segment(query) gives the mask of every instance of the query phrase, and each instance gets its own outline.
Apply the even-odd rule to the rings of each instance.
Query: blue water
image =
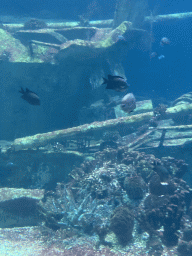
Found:
[[[159,41],[163,36],[167,36],[171,41],[171,45],[166,49],[161,50],[165,56],[165,60],[160,62],[158,61],[149,62],[148,53],[134,52],[125,59],[123,64],[130,83],[133,84],[133,88],[134,92],[142,93],[143,91],[150,96],[153,90],[155,95],[163,96],[171,100],[173,100],[181,94],[187,92],[191,86],[191,41],[192,36],[191,27],[192,23],[191,19],[183,19],[185,20],[160,22],[153,24],[153,33],[154,39],[153,48],[154,50],[159,49]],[[56,19],[77,20],[79,15],[91,10],[91,19],[108,19],[113,18],[116,2],[115,0],[111,1],[81,1],[78,5],[75,0],[67,1],[48,1],[50,0],[42,1],[4,1],[1,2],[2,7],[0,13],[2,15],[12,15],[17,17],[35,16],[40,18],[45,14],[45,18],[49,18],[49,15]],[[161,0],[155,1],[150,0],[148,4],[148,11],[153,11],[157,14],[165,14],[190,11],[192,7],[191,1],[176,1],[172,0],[162,1]]]
[[[187,19],[160,22],[153,22],[153,31],[150,31],[150,24],[145,23],[142,27],[152,34],[153,40],[151,45],[152,49],[145,49],[141,50],[137,49],[131,50],[124,58],[122,62],[128,82],[131,86],[132,92],[137,96],[142,96],[148,99],[164,98],[165,100],[172,101],[183,94],[189,92],[191,87],[192,70],[191,60],[192,48],[191,44],[192,34],[191,28],[192,22],[192,18]],[[23,1],[6,1],[2,0],[0,12],[1,17],[8,16],[8,20],[12,19],[16,22],[23,18],[27,21],[30,17],[48,20],[79,20],[79,16],[88,13],[89,20],[106,19],[112,19],[114,16],[116,1],[103,1],[99,0],[87,1],[82,1],[77,4],[75,0],[69,1]],[[82,85],[71,99],[72,104],[70,113],[68,115],[62,108],[62,103],[55,106],[51,115],[52,125],[47,123],[39,132],[44,132],[49,130],[65,128],[78,125],[78,110],[85,106],[89,106],[92,102],[90,88]],[[148,4],[145,15],[156,15],[190,11],[192,7],[191,1],[154,1],[150,0]],[[160,47],[160,41],[162,37],[168,37],[171,43],[164,47]],[[43,111],[46,116],[50,110],[48,106],[49,100],[46,103],[46,96],[43,100],[45,106]],[[158,52],[158,56],[165,56],[162,58],[150,59],[149,54],[154,51]],[[89,78],[89,71],[85,70],[83,78],[86,84]],[[13,136],[15,137],[27,135],[28,134],[19,134]],[[57,87],[60,82],[56,82]]]
[[[170,100],[173,100],[183,94],[191,90],[192,66],[191,67],[192,49],[190,42],[192,38],[192,33],[190,29],[192,23],[192,19],[184,19],[186,20],[173,21],[169,21],[162,23],[154,23],[153,28],[154,43],[152,45],[152,50],[164,55],[166,57],[162,60],[154,59],[150,60],[148,53],[139,51],[132,52],[128,59],[124,61],[127,73],[130,78],[130,83],[134,85],[132,89],[136,92],[154,97],[165,97]],[[163,47],[159,44],[162,37],[167,36],[171,41],[170,45]]]
[[[118,250],[135,253],[134,249],[140,241],[150,243],[149,234],[153,234],[147,225],[139,225],[147,222],[155,230],[163,226],[167,232],[158,231],[158,238],[151,247],[155,250],[150,254],[147,250],[147,255],[156,255],[156,249],[161,251],[161,245],[174,246],[177,253],[178,239],[183,239],[183,230],[192,220],[191,190],[180,178],[184,179],[188,185],[192,186],[191,133],[182,134],[181,129],[179,135],[188,139],[181,145],[165,146],[166,135],[172,130],[159,128],[157,125],[167,126],[192,124],[192,115],[190,111],[179,116],[180,120],[167,120],[165,113],[155,113],[155,118],[137,125],[133,123],[118,125],[113,129],[90,129],[86,135],[83,129],[72,137],[59,137],[45,141],[37,139],[30,141],[24,137],[58,130],[71,128],[96,121],[104,121],[116,118],[114,108],[127,92],[106,90],[101,78],[116,74],[119,63],[108,55],[113,56],[113,51],[101,57],[90,58],[83,54],[83,62],[79,51],[75,57],[70,51],[68,62],[52,57],[54,51],[51,47],[50,52],[36,51],[37,45],[32,45],[31,37],[33,33],[29,32],[29,38],[22,37],[7,28],[6,33],[21,41],[26,51],[31,50],[31,54],[28,58],[29,63],[12,62],[12,48],[0,53],[0,189],[6,187],[16,189],[11,195],[5,189],[0,194],[0,209],[12,214],[10,218],[19,217],[19,221],[7,221],[7,214],[0,219],[0,227],[15,227],[36,226],[40,235],[32,235],[33,241],[28,243],[33,245],[34,237],[42,237],[42,231],[39,227],[47,229],[41,242],[48,252],[60,246],[61,250],[68,250],[67,244],[73,248],[78,234],[80,241],[82,237],[97,249],[102,245],[111,249],[111,244]],[[127,81],[130,85],[129,92],[133,93],[138,100],[152,100],[154,109],[162,103],[172,106],[174,100],[183,95],[192,91],[192,18],[162,21],[144,22],[139,27],[147,32],[143,38],[143,45],[129,49],[126,37],[118,34],[117,41],[125,50],[119,49],[119,55],[123,56],[121,62]],[[81,14],[89,20],[102,20],[113,19],[117,0],[87,0],[83,1],[71,0],[1,0],[0,9],[0,30],[4,23],[23,23],[33,18],[47,22],[80,21]],[[119,222],[126,223],[129,227],[134,225],[134,238],[121,247],[117,240],[105,241],[106,236],[113,230],[115,235],[119,235],[115,227],[111,228],[111,217],[119,206],[129,206],[134,215],[136,221],[130,225],[131,215]],[[144,16],[179,13],[184,12],[192,12],[192,3],[188,0],[149,0]],[[21,87],[30,89],[41,100],[41,106],[31,106],[29,101],[21,99],[19,92]],[[35,189],[45,189],[45,198],[42,197],[41,208],[36,207],[37,202]],[[20,188],[31,189],[33,196],[19,195]],[[4,251],[4,255],[17,255],[15,254],[5,254],[3,236],[0,229],[0,251]],[[37,41],[49,40],[49,36],[40,34]],[[100,73],[99,87],[91,84],[92,80],[97,79]],[[147,215],[139,220],[135,217],[140,211]],[[44,60],[45,63],[32,63],[35,57]],[[157,128],[161,138],[153,138],[153,127],[155,133]],[[91,32],[86,30],[85,35],[88,42],[91,37]],[[74,39],[77,35],[69,32],[68,36]],[[98,109],[89,107],[97,102]],[[45,247],[46,238],[51,246]],[[20,145],[18,138],[25,138]],[[139,152],[133,152],[133,144]],[[161,42],[165,36],[167,44]],[[23,218],[30,216],[31,212],[35,215],[30,218]],[[16,234],[17,241],[23,240]],[[40,255],[66,255],[67,254],[51,254]],[[152,145],[158,140],[159,146]],[[110,255],[103,251],[101,255]],[[3,47],[8,41],[3,41]],[[55,241],[59,242],[53,248]]]

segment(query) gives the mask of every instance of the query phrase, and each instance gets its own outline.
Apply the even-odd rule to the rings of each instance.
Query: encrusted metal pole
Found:
[[[86,134],[90,133],[88,132],[95,133],[100,131],[104,131],[110,129],[116,128],[120,125],[127,124],[133,125],[135,123],[139,123],[142,121],[146,121],[154,116],[154,112],[148,112],[141,114],[135,115],[108,120],[101,122],[94,122],[90,124],[87,124],[62,130],[55,131],[41,134],[37,134],[33,136],[30,136],[22,138],[15,139],[12,145],[12,149],[18,150],[30,148],[43,145],[52,141],[56,141],[62,138],[67,137],[73,137],[77,135]],[[171,118],[177,115],[181,115],[192,112],[192,104],[182,104],[167,109],[166,114],[166,118]],[[159,127],[160,130],[164,129],[168,130],[169,129],[175,129],[173,125],[173,128],[163,127]],[[180,126],[183,129],[192,128],[189,124],[188,126]],[[150,130],[149,134],[152,132]],[[176,128],[179,129],[179,126]],[[145,134],[148,135],[148,133]]]
[[[183,130],[192,129],[192,125],[180,125],[178,126],[161,126],[156,128],[156,130]]]
[[[182,19],[191,18],[192,16],[192,12],[186,12],[184,13],[178,13],[162,15],[152,16],[154,15],[148,16],[147,15],[144,19],[144,21],[149,22],[159,22],[171,20],[176,19]],[[74,21],[72,22],[48,22],[47,24],[48,28],[54,28],[52,29],[71,27],[75,27],[80,26],[80,22]],[[112,19],[108,19],[110,20],[101,20],[89,21],[89,26],[102,27],[112,27],[114,23],[114,20]],[[4,27],[10,30],[16,30],[23,29],[24,25],[23,23],[13,24],[4,24],[2,23]]]
[[[144,19],[144,21],[149,22],[147,21],[152,22],[158,22],[170,20],[175,19],[182,19],[191,18],[192,16],[192,12],[188,12],[184,13],[177,13],[173,14],[159,15],[155,16],[151,15],[152,16],[146,16]]]
[[[50,142],[51,141],[57,141],[63,138],[69,137],[73,137],[79,135],[87,134],[91,132],[91,133],[95,133],[100,131],[104,131],[110,129],[115,128],[120,125],[127,124],[131,124],[139,122],[146,120],[148,120],[154,116],[153,112],[150,112],[146,113],[125,117],[120,117],[122,118],[108,120],[101,122],[96,122],[66,129],[60,130],[55,131],[41,134],[37,134],[33,136],[30,136],[22,138],[15,139],[12,145],[12,149],[16,150],[20,150],[45,145],[45,144]]]

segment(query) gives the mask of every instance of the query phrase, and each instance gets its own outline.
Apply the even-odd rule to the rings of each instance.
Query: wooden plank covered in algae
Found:
[[[37,146],[42,146],[51,141],[56,141],[64,137],[72,137],[85,134],[89,134],[90,132],[94,135],[102,131],[103,132],[108,130],[115,129],[120,125],[130,124],[131,125],[137,125],[142,123],[140,122],[150,120],[154,115],[153,111],[141,114],[124,117],[108,120],[101,122],[96,122],[66,129],[54,131],[50,132],[22,138],[15,139],[12,145],[12,150],[19,150],[36,147]],[[183,104],[179,105],[166,109],[166,119],[171,118],[177,115],[180,115],[192,112],[192,104]]]
[[[154,116],[153,112],[147,112],[149,113],[144,113],[142,114],[125,117],[114,119],[108,120],[101,122],[96,122],[66,129],[49,132],[48,133],[38,134],[35,135],[17,139],[13,141],[12,148],[15,150],[20,150],[26,148],[30,148],[38,146],[42,146],[51,141],[56,141],[62,138],[67,137],[72,137],[85,134],[90,134],[90,133],[95,135],[100,132],[102,131],[103,132],[112,129],[114,129],[120,125],[131,124],[137,123],[143,121],[148,120]]]

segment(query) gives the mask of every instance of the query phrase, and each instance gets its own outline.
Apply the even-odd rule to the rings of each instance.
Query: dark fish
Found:
[[[136,107],[136,100],[133,94],[134,93],[130,93],[126,94],[123,98],[121,102],[121,109],[126,112],[129,113],[133,111]]]
[[[35,93],[31,91],[30,91],[27,87],[25,92],[24,90],[21,86],[21,90],[18,92],[22,93],[22,94],[21,98],[25,100],[30,104],[33,105],[40,105],[40,100],[39,96]]]
[[[160,46],[169,45],[170,44],[170,40],[166,37],[163,37],[160,42]]]
[[[110,89],[114,90],[118,92],[122,92],[126,90],[127,88],[128,90],[128,85],[124,78],[120,76],[114,76],[108,75],[108,79],[104,78],[103,77],[104,81],[103,84],[107,84],[106,89]]]
[[[154,171],[159,175],[160,179],[162,182],[166,181],[169,177],[169,171],[162,165],[160,163],[156,161],[154,161]]]

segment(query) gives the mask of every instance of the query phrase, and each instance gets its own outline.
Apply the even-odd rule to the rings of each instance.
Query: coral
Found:
[[[47,221],[47,226],[51,227],[51,226],[56,228],[54,229],[56,229],[63,226],[63,227],[68,226],[76,226],[81,225],[81,226],[85,231],[85,233],[88,228],[88,224],[90,226],[88,223],[91,217],[93,217],[93,214],[96,209],[96,200],[92,200],[90,194],[88,194],[82,199],[78,201],[78,203],[75,202],[73,194],[71,190],[71,189],[60,183],[59,183],[55,194],[54,192],[52,196],[48,196],[45,200],[41,205],[44,210],[44,214],[45,218]],[[59,219],[56,217],[60,215]],[[85,213],[84,209],[87,209]],[[93,221],[91,218],[91,222]]]
[[[47,24],[43,21],[36,19],[31,19],[24,24],[24,29],[29,30],[33,30],[46,28],[47,26]]]
[[[117,149],[111,148],[107,147],[109,148],[106,148],[103,150],[99,152],[96,152],[95,156],[97,160],[98,159],[102,162],[107,162],[111,161],[109,162],[114,163],[116,162],[117,154]]]
[[[161,234],[162,241],[165,245],[170,246],[177,245],[178,241],[178,232],[182,225],[182,218],[186,207],[192,199],[191,194],[189,189],[186,185],[182,180],[176,178],[169,180],[166,185],[166,189],[163,188],[159,177],[156,173],[151,180],[150,191],[154,194],[149,194],[144,201],[144,206],[141,211],[138,215],[138,219],[140,224],[142,228],[151,234],[156,234],[155,230],[156,230],[163,226],[164,230]]]
[[[171,175],[177,178],[182,178],[187,171],[188,173],[188,165],[184,160],[180,159],[179,160],[172,157],[162,157],[162,159],[161,160],[163,165]]]
[[[154,155],[144,154],[146,153],[134,151],[128,153],[127,150],[129,150],[125,147],[122,148],[119,148],[118,157],[120,160],[121,158],[121,162],[127,165],[133,165],[136,171],[137,175],[139,175],[143,178],[145,182],[148,182],[154,171],[153,168],[153,164],[156,159]]]
[[[142,199],[146,191],[146,185],[142,177],[138,176],[134,176],[132,177],[126,177],[124,182],[124,186],[127,193],[130,199]]]
[[[165,118],[166,116],[166,111],[168,106],[163,104],[159,104],[154,110],[154,114],[156,118],[157,116],[157,120],[160,120]]]
[[[118,144],[117,141],[120,137],[121,138],[118,131],[106,131],[108,132],[104,132],[102,136],[103,142],[101,142],[99,150],[101,151],[105,149],[110,148],[116,149],[118,148]]]
[[[121,244],[125,246],[132,238],[132,234],[134,225],[134,219],[132,214],[128,208],[123,206],[118,208],[113,212],[113,213],[111,217],[111,222],[110,226],[111,230],[115,233],[120,243]]]

